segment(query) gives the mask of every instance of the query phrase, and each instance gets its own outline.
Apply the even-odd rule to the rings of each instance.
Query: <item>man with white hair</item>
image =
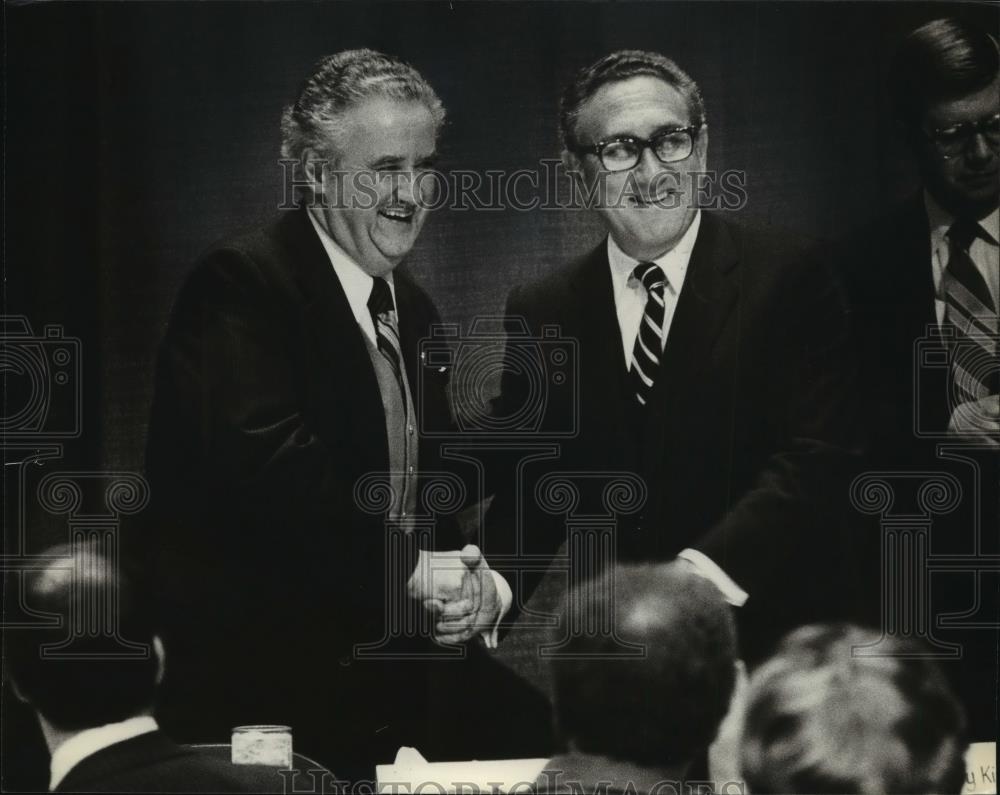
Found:
[[[433,754],[439,727],[427,712],[433,706],[425,663],[431,635],[439,644],[492,644],[509,589],[472,547],[462,553],[457,525],[434,522],[421,499],[422,475],[443,469],[436,450],[422,438],[423,427],[449,424],[446,371],[420,379],[418,345],[440,318],[426,293],[397,268],[414,244],[427,217],[431,181],[420,177],[432,168],[444,110],[432,87],[412,66],[372,50],[351,50],[321,59],[282,118],[282,156],[295,160],[305,174],[301,206],[266,227],[215,246],[202,258],[179,295],[160,354],[146,459],[160,531],[153,546],[177,648],[165,706],[189,735],[212,740],[236,723],[288,723],[293,729],[296,748],[349,774],[371,777],[373,762],[390,761],[399,745],[416,745]],[[467,662],[446,666],[467,675]],[[454,476],[443,481],[460,493]]]

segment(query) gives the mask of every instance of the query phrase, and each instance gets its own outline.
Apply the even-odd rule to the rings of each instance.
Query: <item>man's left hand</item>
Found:
[[[466,547],[461,557],[467,568],[463,580],[461,598],[452,600],[428,599],[423,604],[435,614],[436,620],[434,637],[437,642],[446,645],[455,645],[463,643],[493,628],[499,618],[502,607],[494,576],[477,548]]]

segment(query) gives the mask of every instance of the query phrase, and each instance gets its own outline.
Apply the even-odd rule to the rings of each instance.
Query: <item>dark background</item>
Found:
[[[155,351],[175,294],[199,252],[217,239],[269,219],[282,199],[278,119],[317,57],[345,48],[367,46],[404,57],[428,77],[449,111],[441,147],[445,169],[535,169],[540,158],[559,156],[555,110],[562,83],[579,67],[612,50],[625,47],[657,50],[674,58],[701,85],[709,111],[709,167],[746,170],[749,201],[742,218],[821,240],[834,239],[914,187],[887,112],[881,81],[895,41],[908,30],[938,15],[965,15],[997,29],[996,10],[984,4],[832,3],[549,3],[323,4],[231,3],[5,4],[5,314],[26,315],[37,334],[48,323],[81,340],[83,425],[79,437],[65,440],[59,469],[141,471]],[[466,323],[477,314],[501,312],[508,289],[587,249],[601,235],[592,218],[574,211],[477,212],[441,210],[428,223],[408,265],[435,298],[444,319]],[[12,527],[26,527],[29,551],[66,538],[66,520],[10,498],[5,496],[5,542],[10,549]],[[5,739],[6,789],[26,787],[23,770],[39,757],[32,725],[9,713]]]

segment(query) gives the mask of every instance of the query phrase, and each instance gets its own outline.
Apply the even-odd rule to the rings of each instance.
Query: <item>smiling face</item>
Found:
[[[429,169],[435,156],[437,124],[430,110],[423,103],[372,98],[342,114],[342,130],[337,142],[340,158],[325,167],[324,190],[320,221],[328,233],[365,272],[373,276],[382,276],[392,270],[413,247],[434,197],[414,193],[431,188],[434,180],[418,178],[419,174]]]
[[[1000,186],[1000,153],[979,133],[971,139],[957,155],[944,159],[929,140],[921,140],[918,145],[921,169],[929,191],[946,209],[957,215],[970,214],[980,218],[997,207]],[[923,121],[924,132],[949,128],[966,123],[979,121],[995,114],[1000,110],[1000,75],[989,86],[963,97],[934,103],[927,108]]]
[[[688,229],[696,213],[690,174],[705,170],[708,131],[703,127],[697,136],[692,154],[685,160],[668,164],[661,163],[650,149],[645,149],[637,166],[627,171],[608,173],[596,155],[566,154],[568,168],[579,171],[585,183],[585,190],[597,180],[603,182],[606,199],[598,209],[616,243],[629,255],[641,260],[655,259],[673,248]],[[689,126],[691,122],[688,106],[681,93],[658,77],[638,76],[604,85],[581,107],[576,122],[575,137],[584,146],[618,137],[629,136],[650,139],[661,131]]]

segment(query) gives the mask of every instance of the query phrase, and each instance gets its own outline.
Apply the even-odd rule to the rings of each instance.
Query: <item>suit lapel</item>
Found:
[[[888,290],[897,297],[896,304],[913,312],[908,321],[917,326],[919,334],[925,334],[928,325],[936,325],[935,296],[929,226],[922,195],[917,195],[906,205],[902,222],[904,230],[886,230],[886,234],[900,243],[898,257],[887,274],[890,279]]]
[[[723,223],[704,211],[700,226],[667,340],[659,373],[654,386],[654,402],[669,407],[675,404],[679,394],[692,394],[691,385],[710,354],[713,346],[733,308],[738,294],[738,251],[730,233]]]
[[[628,376],[628,366],[624,356],[607,253],[607,242],[605,238],[581,263],[571,277],[571,283],[578,299],[572,303],[575,314],[564,331],[577,337],[580,344],[581,365],[588,387],[619,400],[631,392]]]
[[[288,223],[286,239],[293,253],[293,267],[306,300],[303,312],[304,326],[317,347],[323,354],[334,376],[331,380],[337,393],[330,396],[343,406],[344,416],[339,419],[349,425],[357,447],[371,468],[385,468],[388,461],[388,446],[385,434],[385,422],[378,382],[361,332],[346,296],[326,253],[304,209],[285,216]]]
[[[396,270],[393,277],[402,356],[411,391],[416,395],[420,392],[417,387],[420,374],[418,370],[419,343],[429,336],[431,330],[429,326],[431,321],[417,307],[414,294],[414,287],[408,276],[400,270]]]

